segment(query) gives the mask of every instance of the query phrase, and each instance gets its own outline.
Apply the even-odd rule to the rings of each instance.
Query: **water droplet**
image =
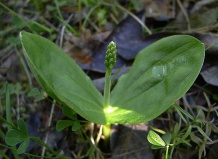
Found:
[[[167,74],[167,70],[168,72],[167,67],[166,65],[157,65],[153,67],[152,70],[152,77],[161,77],[162,78],[166,76]]]

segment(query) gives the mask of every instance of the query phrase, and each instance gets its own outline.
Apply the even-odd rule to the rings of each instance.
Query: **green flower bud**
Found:
[[[116,63],[116,56],[117,52],[116,45],[112,40],[107,47],[107,49],[105,58],[105,62],[104,62],[106,69],[112,70]]]

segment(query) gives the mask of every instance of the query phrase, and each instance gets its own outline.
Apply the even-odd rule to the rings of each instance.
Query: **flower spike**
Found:
[[[116,45],[112,40],[107,47],[106,55],[105,58],[105,62],[104,62],[106,69],[111,70],[112,70],[116,63],[116,56],[117,52]]]

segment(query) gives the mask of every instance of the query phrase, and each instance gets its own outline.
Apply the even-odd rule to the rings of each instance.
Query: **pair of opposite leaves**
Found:
[[[113,123],[118,123],[122,124],[127,123],[135,124],[151,120],[161,114],[172,105],[174,101],[182,97],[188,90],[194,82],[198,75],[202,66],[205,52],[204,45],[199,41],[193,37],[186,35],[177,35],[164,38],[156,42],[142,50],[138,53],[132,66],[129,72],[121,77],[111,93],[110,108],[104,109],[104,100],[102,95],[93,84],[91,80],[75,62],[56,45],[50,41],[40,36],[22,31],[20,34],[21,41],[24,49],[24,54],[30,68],[41,87],[53,98],[68,106],[84,118],[92,122],[100,124]]]

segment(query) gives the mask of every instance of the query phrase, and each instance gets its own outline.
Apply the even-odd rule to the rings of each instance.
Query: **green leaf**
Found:
[[[29,139],[30,141],[29,137],[27,127],[23,119],[19,119],[17,123],[19,130],[15,129],[9,130],[6,135],[5,141],[8,145],[13,146],[18,145],[16,144],[22,143],[19,146],[17,150],[18,154],[21,154],[25,152],[29,144]]]
[[[193,131],[190,135],[191,140],[197,144],[198,145],[200,145],[203,141],[200,137],[196,136],[194,132]]]
[[[160,40],[152,44],[139,52],[129,72],[121,77],[111,94],[111,105],[109,109],[104,111],[109,114],[107,116],[108,122],[113,123],[128,123],[135,124],[148,121],[158,116],[166,110],[177,100],[185,94],[193,84],[199,73],[203,63],[205,51],[203,43],[193,37],[186,35],[175,35]]]
[[[86,119],[99,124],[114,123],[118,123],[123,124],[128,123],[135,124],[148,121],[158,116],[170,107],[174,102],[185,94],[194,82],[199,73],[203,63],[205,50],[203,44],[198,40],[193,37],[186,35],[178,35],[164,38],[147,47],[138,53],[132,67],[129,72],[121,77],[111,94],[110,107],[104,108],[103,97],[95,87],[90,79],[77,64],[56,45],[43,37],[22,31],[20,36],[24,50],[24,54],[28,64],[35,77],[43,89],[53,98],[61,102],[69,107]]]
[[[21,91],[22,87],[20,83],[16,83],[15,88],[15,93],[17,94]]]
[[[44,91],[41,90],[40,94],[36,96],[35,97],[34,102],[37,102],[43,100],[45,98],[44,95]]]
[[[33,88],[33,90],[32,88],[28,94],[28,96],[33,96],[35,98],[34,101],[35,102],[37,102],[43,99],[44,97],[44,92],[42,89],[40,92],[38,88]]]
[[[177,138],[177,140],[175,144],[173,145],[177,145],[181,143],[185,143],[185,139],[191,134],[192,127],[193,126],[189,125],[186,131],[181,138]]]
[[[19,93],[19,92],[21,89],[21,87],[19,83],[15,84],[17,85],[8,83],[7,86],[9,88],[6,88],[6,84],[7,83],[3,84],[3,86],[1,90],[0,95],[1,95],[5,94],[7,89],[9,90],[9,94]]]
[[[198,129],[198,130],[201,134],[203,136],[208,139],[208,140],[212,142],[212,141],[204,131],[198,126],[192,126],[194,127]]]
[[[23,22],[25,21],[21,19],[17,16],[15,14],[12,18],[12,23],[14,27],[15,25],[17,29],[21,29],[25,27],[27,25]]]
[[[166,145],[162,138],[156,133],[154,131],[150,130],[148,135],[147,138],[150,143],[154,145],[162,147],[160,146],[166,146]]]
[[[168,145],[169,145],[172,138],[171,134],[169,133],[165,133],[162,137],[163,141]]]
[[[24,140],[24,142],[22,142],[19,146],[17,150],[18,154],[20,154],[24,153],[29,145],[30,139],[29,141],[29,137],[28,139]]]
[[[28,97],[35,96],[39,95],[40,93],[39,89],[38,88],[34,88],[30,90],[28,94]]]
[[[174,108],[175,108],[177,112],[181,112],[182,113],[186,116],[192,120],[194,120],[194,117],[191,115],[186,111],[179,106],[180,105],[174,104]]]
[[[72,131],[76,131],[80,129],[81,125],[79,121],[77,120],[76,122],[75,120],[72,126],[72,130],[71,128]]]
[[[103,109],[103,97],[93,84],[90,79],[77,64],[56,45],[50,41],[40,36],[22,31],[20,34],[20,36],[24,51],[24,55],[30,68],[34,75],[37,80],[43,89],[53,98],[63,103],[68,106],[79,114],[86,119],[93,122],[100,124],[105,124],[106,120],[105,115]]]
[[[175,136],[179,133],[181,126],[181,119],[180,117],[179,122],[176,122],[176,123],[173,130],[173,136]]]
[[[74,121],[70,120],[60,120],[58,121],[57,121],[56,125],[56,129],[57,131],[61,131],[69,126],[73,125],[74,123]]]
[[[19,119],[17,123],[19,129],[27,136],[28,136],[28,130],[26,124],[23,119]]]
[[[9,130],[6,134],[6,136],[5,140],[6,144],[11,145],[9,146],[14,146],[19,143],[24,141],[27,137],[26,134],[25,134],[22,132],[18,130],[12,129],[13,130]]]
[[[18,45],[20,45],[20,40],[16,37],[12,36],[8,38],[7,37],[7,42],[11,44]]]

